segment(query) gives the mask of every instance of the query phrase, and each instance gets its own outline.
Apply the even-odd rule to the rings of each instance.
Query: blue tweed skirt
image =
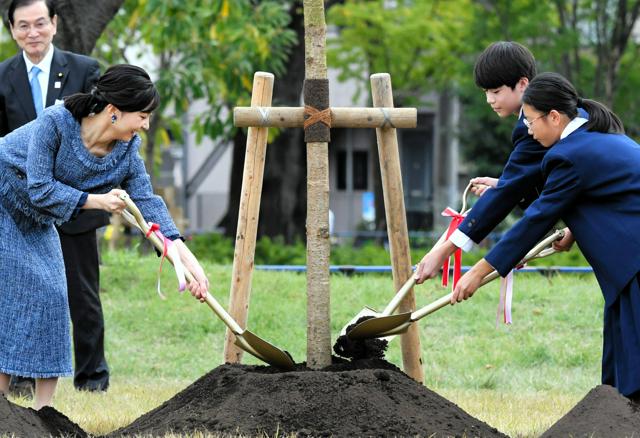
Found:
[[[48,378],[72,375],[70,321],[64,263],[58,234],[54,226],[39,224],[11,208],[6,197],[0,198],[0,276],[2,283],[0,287],[0,372],[20,376],[39,378]]]

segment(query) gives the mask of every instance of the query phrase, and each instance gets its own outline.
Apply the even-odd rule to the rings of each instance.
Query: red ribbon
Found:
[[[161,266],[162,266],[162,262],[166,256],[167,255],[168,247],[167,240],[161,232],[160,230],[160,226],[159,225],[155,223],[149,222],[150,229],[146,232],[146,237],[149,238],[151,234],[155,234],[162,240],[163,244],[163,250],[161,262]]]
[[[449,207],[447,207],[441,214],[443,216],[452,218],[446,234],[446,239],[448,239],[454,231],[455,231],[466,216],[466,214],[461,214]],[[461,276],[461,269],[462,261],[461,263],[462,251],[460,247],[454,252],[453,285],[454,289]],[[448,257],[444,262],[443,266],[442,281],[443,286],[448,286],[449,270],[449,265],[450,261]]]

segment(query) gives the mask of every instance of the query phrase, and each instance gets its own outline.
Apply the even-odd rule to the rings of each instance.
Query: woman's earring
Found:
[[[117,120],[117,116],[114,114],[112,114],[111,119],[111,123],[114,124],[115,124]]]

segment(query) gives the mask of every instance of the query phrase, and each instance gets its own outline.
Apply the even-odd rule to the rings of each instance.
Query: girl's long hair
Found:
[[[624,133],[624,127],[619,117],[604,105],[594,100],[580,98],[572,84],[560,74],[550,72],[546,72],[538,75],[530,82],[523,95],[522,102],[533,107],[540,112],[547,113],[553,110],[566,114],[571,120],[578,115],[578,108],[581,107],[588,113],[589,117],[586,127],[589,131],[608,133]]]

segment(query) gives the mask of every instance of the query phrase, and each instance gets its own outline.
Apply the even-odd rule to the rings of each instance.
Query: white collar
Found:
[[[576,130],[583,125],[588,122],[588,120],[584,118],[578,117],[573,118],[568,125],[565,127],[562,133],[561,132],[560,140],[564,139]]]
[[[27,73],[30,73],[33,66],[36,65],[44,74],[49,74],[51,67],[54,49],[53,43],[50,46],[47,52],[42,60],[38,64],[34,64],[27,56],[23,50],[23,58],[24,58],[27,70]]]

